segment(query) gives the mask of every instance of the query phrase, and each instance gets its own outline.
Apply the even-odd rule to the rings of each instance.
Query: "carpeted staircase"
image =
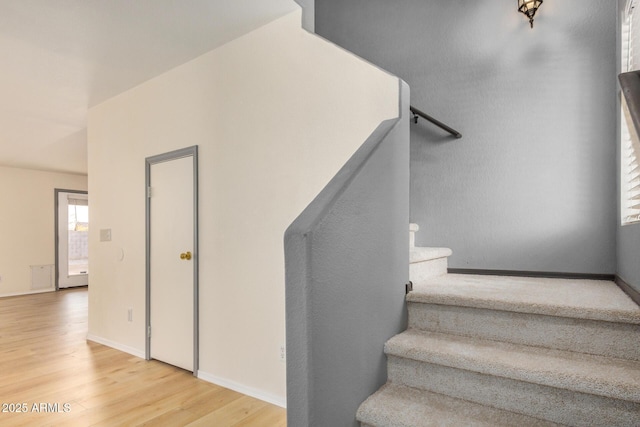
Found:
[[[384,349],[388,359],[388,382],[360,406],[357,417],[363,426],[379,427],[422,426],[640,426],[640,308],[612,282],[602,281],[446,274],[446,257],[452,253],[447,248],[412,248],[410,274],[415,288],[407,295],[410,329],[388,340]],[[417,226],[412,226],[412,244]]]

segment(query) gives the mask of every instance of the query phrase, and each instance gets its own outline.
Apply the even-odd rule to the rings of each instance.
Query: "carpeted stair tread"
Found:
[[[428,261],[441,258],[444,258],[452,255],[452,250],[448,248],[430,247],[410,247],[410,263],[414,263]]]
[[[565,317],[468,307],[411,302],[407,304],[409,319],[409,327],[422,330],[534,346],[640,361],[640,326],[634,324]]]
[[[640,308],[611,281],[595,280],[538,278],[457,274],[446,274],[414,283],[414,289],[407,297],[407,301],[480,308],[527,313],[635,324],[640,324]]]
[[[636,402],[640,402],[640,362],[523,345],[410,329],[388,340],[385,346],[385,353],[403,358],[517,380],[601,396]]]
[[[461,426],[478,427],[505,427],[520,426],[543,427],[560,426],[558,424],[454,398],[435,393],[394,384],[388,383],[365,401],[358,410],[357,418],[364,425],[376,427],[457,427]]]

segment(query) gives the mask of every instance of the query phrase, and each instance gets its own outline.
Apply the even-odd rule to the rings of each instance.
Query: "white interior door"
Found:
[[[67,288],[88,285],[88,262],[89,258],[88,251],[88,229],[89,225],[88,196],[85,192],[69,192],[57,189],[57,238],[57,263],[56,267],[58,288]]]
[[[150,328],[149,347],[150,357],[190,371],[194,371],[195,278],[194,271],[196,251],[194,239],[194,156],[190,156],[151,164],[149,178],[149,252],[149,324]]]

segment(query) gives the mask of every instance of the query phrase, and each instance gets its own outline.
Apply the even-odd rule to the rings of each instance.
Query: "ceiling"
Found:
[[[87,173],[86,123],[88,108],[215,48],[298,8],[292,0],[0,0],[0,165],[83,174]]]

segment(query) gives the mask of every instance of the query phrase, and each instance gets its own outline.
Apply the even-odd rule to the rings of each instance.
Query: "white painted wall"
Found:
[[[92,224],[90,239],[92,285],[89,300],[89,336],[141,355],[144,349],[144,236],[144,157],[198,144],[200,152],[200,233],[201,333],[200,376],[278,404],[285,404],[285,364],[279,360],[280,346],[285,340],[283,232],[382,120],[398,116],[398,80],[300,28],[301,15],[299,10],[89,110],[89,186],[92,197]],[[112,242],[99,242],[100,228],[112,228]],[[127,307],[134,308],[133,322],[127,323]],[[117,261],[121,249],[125,259]]]
[[[0,166],[0,199],[2,203],[0,214],[0,297],[5,296],[31,293],[31,265],[53,265],[55,261],[54,232],[54,188],[81,190],[87,190],[87,176],[81,175],[59,173]]]

